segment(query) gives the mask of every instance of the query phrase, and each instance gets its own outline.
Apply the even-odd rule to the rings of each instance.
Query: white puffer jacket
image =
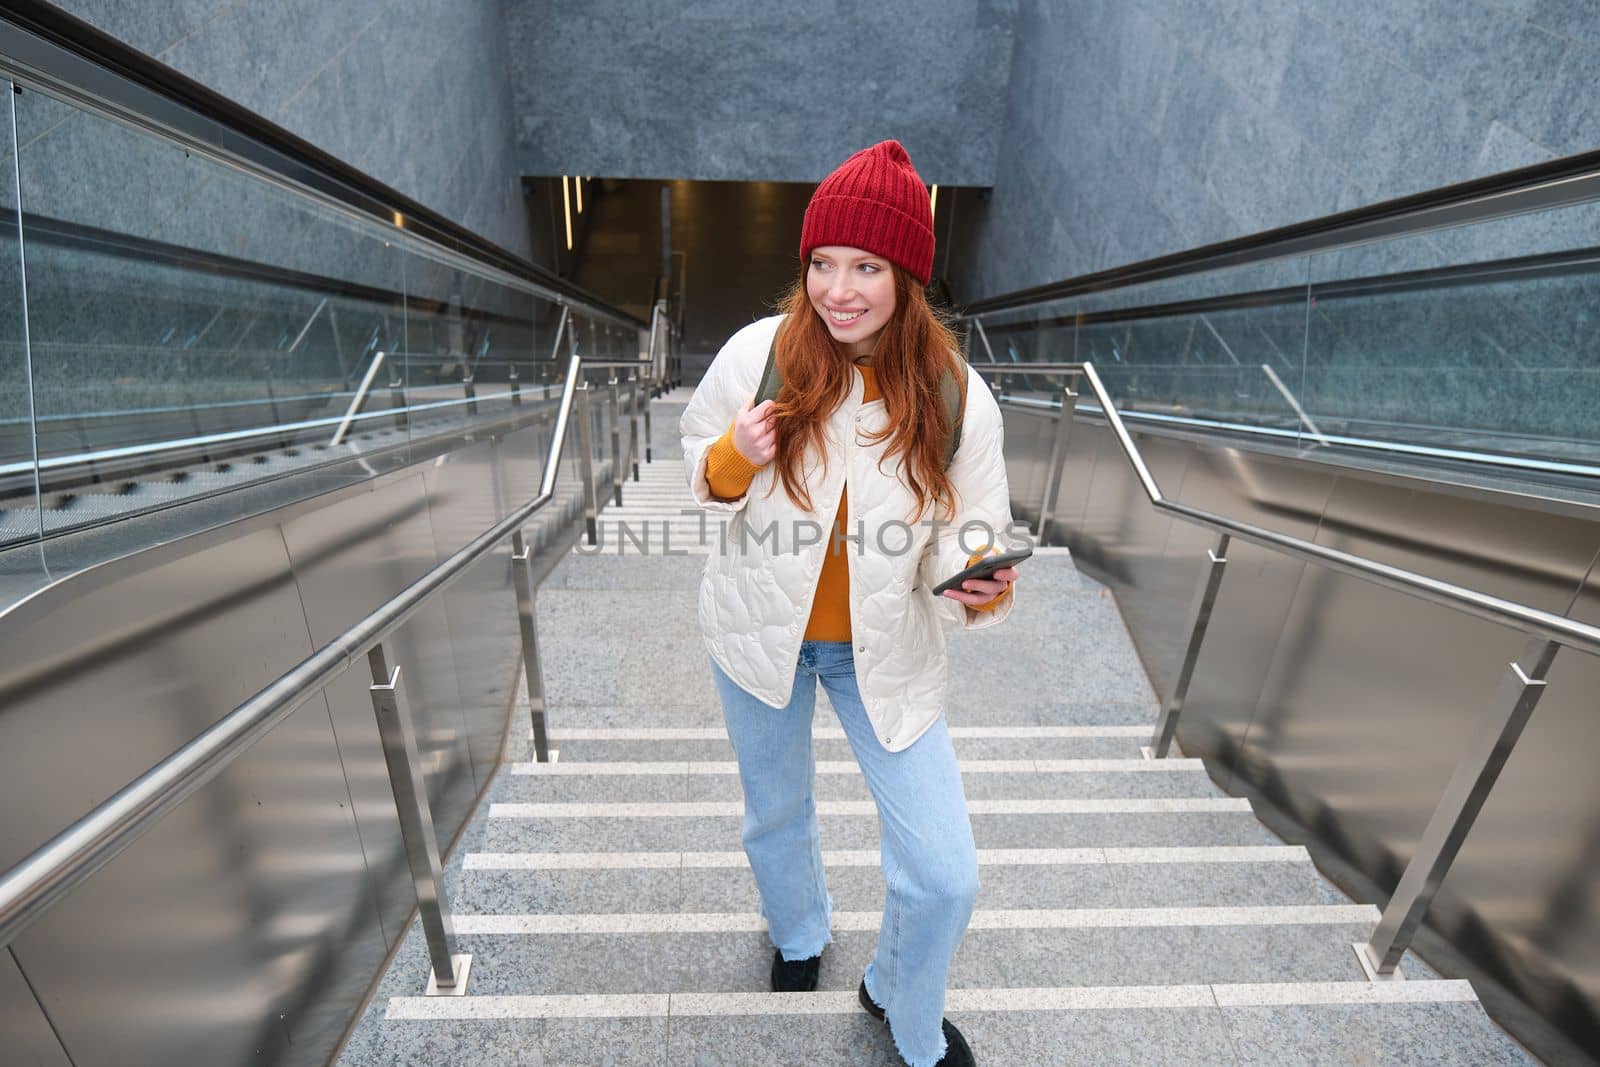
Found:
[[[857,374],[850,394],[824,424],[831,457],[826,469],[814,452],[800,466],[816,510],[805,512],[792,502],[777,476],[775,461],[760,469],[744,496],[728,502],[713,497],[706,478],[707,453],[755,393],[781,314],[743,327],[723,346],[693,394],[679,423],[688,482],[699,506],[723,522],[702,525],[710,552],[699,591],[698,618],[707,650],[716,663],[745,690],[775,709],[788,704],[798,656],[842,492],[849,492],[845,540],[855,672],[863,701],[881,744],[892,752],[909,747],[941,715],[946,689],[945,633],[958,625],[974,630],[1002,623],[1015,608],[1016,586],[991,610],[979,612],[928,590],[965,567],[970,557],[991,544],[1002,548],[1027,541],[1027,527],[1012,522],[1004,458],[1002,415],[990,389],[969,367],[961,443],[947,471],[957,495],[955,519],[933,528],[933,506],[915,521],[916,499],[899,478],[901,456],[880,467],[889,439],[868,446],[854,431],[879,431],[888,424],[884,400],[863,404],[864,380]]]

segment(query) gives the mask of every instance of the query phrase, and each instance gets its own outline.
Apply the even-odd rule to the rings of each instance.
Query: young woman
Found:
[[[778,314],[739,330],[715,357],[679,422],[688,479],[699,506],[724,517],[701,583],[697,612],[745,793],[744,842],[774,946],[772,985],[776,991],[815,990],[831,920],[813,788],[812,720],[817,680],[825,687],[881,816],[886,903],[876,949],[858,990],[863,1008],[888,1023],[898,1052],[910,1067],[972,1065],[972,1052],[942,1012],[949,962],[966,929],[979,885],[974,843],[960,773],[942,712],[946,683],[945,633],[958,625],[974,630],[1002,622],[1014,608],[1015,567],[934,598],[930,588],[1013,538],[1000,411],[984,381],[961,360],[953,336],[925,302],[934,249],[930,197],[900,144],[888,140],[855,154],[819,185],[805,213],[800,248],[802,274]],[[939,381],[951,373],[965,390],[959,446],[946,469],[947,412]],[[771,349],[784,386],[776,399],[752,406]]]

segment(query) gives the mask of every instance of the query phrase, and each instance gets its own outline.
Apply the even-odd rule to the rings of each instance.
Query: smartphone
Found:
[[[1025,547],[1021,549],[988,556],[934,587],[931,591],[934,596],[942,596],[943,592],[949,589],[961,590],[963,581],[978,578],[988,578],[997,570],[1011,566],[1030,557],[1033,549]]]

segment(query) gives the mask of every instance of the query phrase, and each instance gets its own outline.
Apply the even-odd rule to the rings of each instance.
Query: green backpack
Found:
[[[960,443],[964,414],[964,385],[956,380],[956,375],[946,369],[940,380],[940,392],[946,408],[947,418],[952,428],[944,448],[944,466],[947,470]],[[758,389],[751,406],[755,407],[769,399],[776,399],[782,387],[782,379],[777,367],[776,352],[776,337],[774,337]]]

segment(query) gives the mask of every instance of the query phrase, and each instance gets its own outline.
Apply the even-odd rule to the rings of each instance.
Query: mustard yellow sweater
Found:
[[[849,573],[845,556],[849,543],[843,541],[847,520],[847,494],[842,494],[833,531],[829,539],[804,639],[824,641],[847,641],[851,639],[848,591]],[[747,490],[761,466],[751,462],[736,449],[732,439],[734,426],[729,428],[710,449],[707,458],[707,481],[713,496],[735,500]],[[855,364],[864,379],[865,390],[863,402],[877,400],[880,394],[871,365]],[[985,611],[993,608],[1010,590],[1009,584],[1004,591],[984,604],[973,606],[973,610]],[[987,554],[987,548],[969,557],[969,566]]]

